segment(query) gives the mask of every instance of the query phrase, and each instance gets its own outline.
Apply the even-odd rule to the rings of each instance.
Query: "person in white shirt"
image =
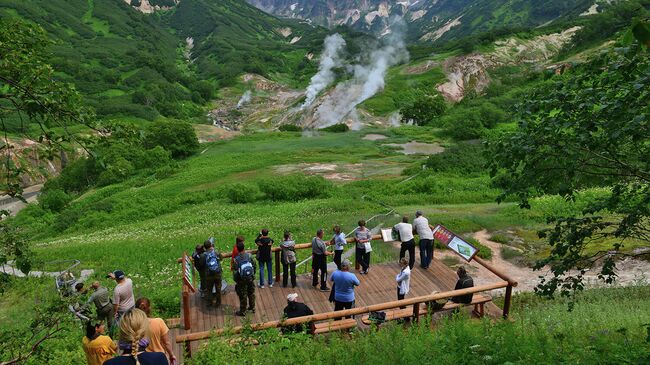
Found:
[[[413,226],[408,223],[408,216],[403,216],[402,222],[395,225],[394,228],[398,233],[400,238],[401,243],[400,254],[400,259],[404,258],[407,250],[409,254],[409,268],[412,269],[414,265],[415,261],[415,243],[413,233]]]
[[[342,256],[343,251],[345,246],[347,242],[345,234],[341,232],[341,229],[339,225],[335,225],[333,228],[334,236],[330,241],[330,245],[335,245],[334,251],[335,255],[334,256],[334,262],[336,265],[338,270],[341,270]]]
[[[408,293],[410,288],[410,280],[411,272],[409,267],[406,258],[401,258],[399,262],[401,269],[400,273],[396,275],[397,289],[397,296],[398,300],[403,300]],[[405,308],[404,306],[399,308]]]
[[[428,219],[424,217],[422,212],[418,210],[416,213],[416,217],[413,222],[414,229],[414,233],[417,233],[419,237],[420,262],[421,268],[428,269],[433,258],[433,233],[430,227]]]

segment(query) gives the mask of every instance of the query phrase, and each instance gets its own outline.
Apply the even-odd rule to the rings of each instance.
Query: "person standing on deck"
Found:
[[[410,289],[410,283],[411,271],[406,258],[400,258],[399,262],[401,269],[400,273],[396,275],[397,289],[397,297],[398,301],[403,300],[408,293]],[[401,309],[406,308],[404,307],[400,307]]]
[[[199,274],[200,283],[199,286],[199,292],[201,297],[204,297],[205,293],[205,279],[203,269],[200,265],[200,258],[202,253],[204,253],[204,245],[197,245],[194,252],[192,253],[191,257],[195,268]]]
[[[87,301],[81,309],[84,309],[93,303],[96,309],[97,321],[105,321],[110,332],[112,326],[112,322],[114,318],[114,309],[110,299],[110,295],[106,287],[100,285],[99,281],[95,281],[90,285],[93,292],[89,297]]]
[[[424,217],[422,212],[418,210],[415,215],[416,217],[413,222],[414,233],[418,234],[419,238],[420,260],[420,264],[423,269],[428,269],[434,256],[433,255],[433,233],[430,227],[428,219]]]
[[[359,286],[360,282],[354,274],[349,272],[351,263],[346,259],[341,263],[342,269],[340,270],[336,270],[332,275],[330,280],[334,283],[334,291],[335,311],[338,311],[353,308],[355,303],[355,286]]]
[[[360,220],[357,227],[354,232],[354,236],[356,244],[355,255],[356,263],[361,266],[361,270],[360,274],[368,274],[370,263],[370,250],[368,250],[372,236],[370,230],[365,227],[366,223],[365,220]]]
[[[296,288],[296,264],[295,241],[292,240],[290,232],[284,232],[284,239],[281,244],[282,254],[283,276],[283,287],[287,288],[289,273],[290,272],[292,288]]]
[[[347,242],[344,232],[343,234],[339,225],[335,225],[333,228],[334,236],[330,241],[330,245],[335,245],[334,252],[334,262],[336,265],[338,270],[341,270],[341,264],[342,256],[344,248]]]
[[[221,304],[221,288],[222,276],[221,257],[220,253],[215,250],[214,244],[210,239],[204,242],[204,251],[201,255],[199,260],[203,273],[206,295],[208,300],[212,306],[219,307]]]
[[[405,257],[405,254],[408,250],[409,256],[409,267],[411,270],[414,266],[415,260],[415,242],[413,234],[413,226],[408,223],[408,216],[402,216],[402,222],[395,225],[394,228],[399,234],[400,239],[401,243],[400,254],[400,259]]]
[[[333,254],[327,251],[326,243],[323,241],[324,229],[319,229],[316,234],[316,236],[312,240],[313,268],[314,268],[312,276],[312,286],[315,287],[318,285],[318,274],[320,270],[320,291],[330,291],[326,284],[327,278],[327,256]]]
[[[238,236],[236,249],[239,253],[234,260],[234,279],[236,283],[235,290],[239,298],[240,304],[240,309],[235,314],[238,316],[245,316],[247,310],[255,314],[255,287],[254,280],[256,268],[256,264],[254,259],[249,253],[245,251],[244,236]]]
[[[257,258],[259,265],[259,287],[264,289],[264,281],[265,265],[266,267],[269,288],[273,288],[272,267],[272,258],[271,249],[274,242],[268,235],[270,230],[266,229],[262,229],[255,241],[258,248]]]

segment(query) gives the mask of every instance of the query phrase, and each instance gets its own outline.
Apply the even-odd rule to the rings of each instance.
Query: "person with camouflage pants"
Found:
[[[239,253],[235,258],[233,270],[234,274],[234,279],[236,283],[235,290],[239,298],[240,304],[240,309],[235,314],[239,316],[245,316],[247,310],[255,314],[255,287],[254,280],[256,268],[256,263],[252,256],[247,252],[245,252],[244,238],[240,235],[237,239],[237,249]]]

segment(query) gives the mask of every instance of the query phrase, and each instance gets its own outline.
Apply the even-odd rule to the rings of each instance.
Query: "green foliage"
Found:
[[[491,241],[503,244],[509,244],[511,240],[509,237],[504,234],[500,233],[494,233],[496,234],[492,234],[489,239]]]
[[[173,158],[186,158],[197,152],[199,148],[198,138],[191,124],[185,122],[175,121],[158,121],[149,125],[145,131],[144,144],[149,148],[153,148],[159,146],[170,152]]]
[[[283,124],[278,127],[279,131],[286,132],[301,132],[302,130],[302,128],[294,124]]]
[[[444,134],[447,135],[456,140],[461,141],[478,139],[484,134],[485,129],[478,115],[474,114],[466,114],[461,117],[451,118],[446,121],[446,126],[444,130]]]
[[[577,214],[559,215],[549,218],[556,224],[554,228],[540,232],[541,237],[547,238],[551,248],[549,256],[536,264],[537,269],[549,264],[554,274],[552,278],[542,282],[538,288],[544,295],[554,295],[559,288],[564,296],[583,288],[582,279],[585,270],[603,255],[594,256],[585,252],[588,242],[594,238],[613,238],[611,249],[615,252],[621,249],[626,239],[633,238],[648,242],[647,228],[650,223],[650,146],[647,142],[650,138],[648,122],[650,93],[650,56],[634,46],[617,49],[539,88],[529,96],[519,111],[519,130],[505,135],[490,145],[491,169],[494,180],[503,190],[500,200],[508,196],[517,196],[522,207],[530,207],[529,199],[539,193],[558,194],[566,199],[574,199],[576,191],[593,186],[611,186],[611,193],[596,199]],[[607,282],[612,282],[615,276],[614,255],[606,255],[599,276]],[[583,269],[578,275],[564,275],[575,266]]]
[[[251,203],[255,201],[260,196],[260,191],[257,185],[244,183],[235,183],[225,186],[226,195],[231,203]]]
[[[339,123],[321,129],[322,131],[338,133],[343,133],[349,131],[350,129],[347,124],[343,123]]]
[[[414,124],[421,125],[429,125],[435,118],[444,114],[447,107],[444,100],[439,93],[429,94],[419,92],[410,103],[405,105],[399,110],[402,115],[402,119],[406,121],[413,121]]]
[[[462,143],[462,142],[449,147],[443,152],[438,154],[432,155],[426,160],[425,167],[435,172],[455,173],[461,175],[471,175],[482,174],[486,172],[486,166],[487,162],[483,145],[479,143]]]
[[[264,178],[258,182],[260,189],[265,195],[267,199],[278,201],[296,201],[300,200],[327,197],[330,193],[332,186],[327,180],[320,176],[307,176],[300,174],[294,174],[285,176],[271,176]]]
[[[65,191],[58,189],[48,190],[43,193],[39,196],[39,204],[43,209],[52,211],[53,212],[60,212],[72,199],[72,197],[65,193]]]
[[[10,261],[14,261],[14,266],[24,273],[28,273],[32,266],[32,262],[33,254],[30,248],[27,240],[22,231],[18,228],[12,225],[6,223],[6,221],[0,221],[0,265],[3,265]],[[6,282],[0,282],[0,294],[4,293],[6,283]]]
[[[358,331],[351,334],[336,334],[314,337],[303,334],[279,335],[277,330],[238,334],[238,345],[233,346],[228,341],[233,335],[224,340],[222,336],[212,338],[209,344],[193,355],[190,365],[226,362],[236,358],[239,363],[306,364],[316,363],[339,364],[357,363],[398,364],[425,363],[452,364],[503,364],[616,363],[645,363],[648,355],[645,324],[650,320],[647,313],[650,294],[647,286],[624,288],[590,290],[580,297],[581,305],[573,312],[566,312],[566,303],[562,301],[546,301],[527,295],[514,295],[513,316],[516,321],[471,320],[460,314],[437,320],[432,332],[430,319],[423,319],[407,327],[392,323],[385,324],[377,331]],[[390,351],[377,351],[386,348],[390,343]],[[622,308],[615,312],[611,308]]]

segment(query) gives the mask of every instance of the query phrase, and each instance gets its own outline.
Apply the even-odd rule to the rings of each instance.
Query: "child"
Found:
[[[398,300],[403,300],[406,294],[408,294],[410,286],[410,279],[411,271],[409,266],[409,262],[404,256],[399,262],[401,269],[400,273],[396,276],[397,288],[397,296]],[[400,307],[401,309],[406,308],[404,307]]]

